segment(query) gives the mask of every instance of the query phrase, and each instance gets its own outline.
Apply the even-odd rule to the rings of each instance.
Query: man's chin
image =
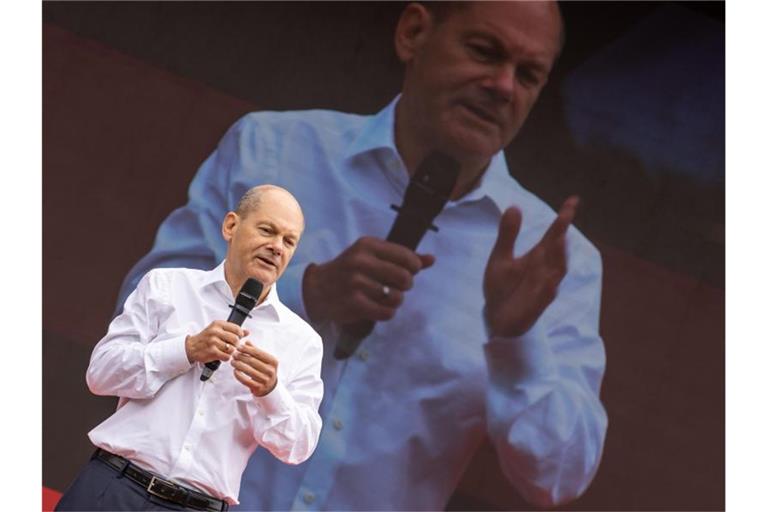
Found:
[[[504,140],[504,130],[501,125],[479,116],[469,109],[462,107],[449,118],[446,118],[444,136],[448,146],[476,158],[490,158],[506,145]]]
[[[471,123],[464,120],[452,119],[450,124],[446,123],[447,130],[444,130],[440,138],[443,151],[461,161],[488,161],[504,146],[499,128],[489,123]]]
[[[257,268],[249,272],[249,277],[254,279],[262,283],[265,288],[272,285],[277,279],[276,270],[274,271],[262,268]]]
[[[468,133],[456,134],[447,141],[445,152],[462,162],[482,162],[487,163],[499,151],[504,148],[498,141],[498,137],[491,136],[485,137],[473,131],[473,133]]]

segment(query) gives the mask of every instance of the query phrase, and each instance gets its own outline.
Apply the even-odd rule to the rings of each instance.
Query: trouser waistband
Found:
[[[170,502],[192,509],[205,511],[226,512],[229,505],[224,501],[157,476],[143,469],[124,458],[99,448],[94,452],[94,458],[97,458],[135,482],[145,489],[150,494]]]

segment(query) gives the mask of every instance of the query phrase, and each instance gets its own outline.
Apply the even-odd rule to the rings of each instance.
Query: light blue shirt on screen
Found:
[[[322,374],[326,392],[320,409],[324,422],[318,447],[308,461],[297,466],[284,465],[264,450],[254,452],[242,480],[239,509],[400,509],[443,509],[477,449],[487,435],[493,442],[507,478],[528,501],[543,506],[571,500],[585,491],[600,463],[608,420],[598,395],[605,367],[605,351],[598,331],[602,267],[598,251],[575,227],[567,233],[568,269],[557,297],[531,329],[520,338],[488,339],[483,320],[482,277],[503,210],[514,205],[521,209],[524,218],[514,251],[521,255],[537,243],[555,217],[554,211],[511,178],[502,152],[497,153],[477,187],[458,201],[450,201],[435,221],[440,232],[427,232],[418,252],[436,255],[435,265],[419,273],[392,321],[379,322],[352,358],[338,362],[333,356],[338,326],[315,325],[325,344]],[[149,268],[160,267],[212,268],[225,257],[226,245],[221,236],[221,221],[248,188],[265,182],[282,186],[294,194],[303,208],[307,225],[293,259],[278,285],[282,302],[306,319],[300,286],[306,265],[331,260],[363,235],[385,238],[396,215],[389,205],[400,205],[409,177],[394,143],[395,100],[376,116],[363,116],[323,110],[255,113],[244,116],[225,134],[214,153],[204,162],[189,188],[189,203],[173,212],[162,224],[151,252],[132,269],[121,290],[121,301]]]

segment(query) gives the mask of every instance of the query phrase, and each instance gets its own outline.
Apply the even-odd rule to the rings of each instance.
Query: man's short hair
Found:
[[[446,20],[449,16],[454,14],[458,11],[464,9],[469,5],[470,1],[423,1],[419,3],[425,7],[432,15],[436,23],[441,23]],[[558,1],[554,1],[558,11],[560,22],[560,35],[558,57],[564,47],[566,38],[566,29],[564,20],[560,6]],[[516,1],[514,0],[506,0],[509,1]]]
[[[237,205],[235,212],[239,217],[246,217],[248,213],[258,209],[261,203],[264,193],[270,190],[275,190],[280,188],[272,185],[259,185],[251,188],[242,196]]]
[[[300,205],[293,195],[285,189],[276,185],[266,184],[251,187],[243,196],[242,196],[237,205],[235,212],[239,217],[244,218],[250,213],[258,209],[261,205],[264,196],[267,192],[274,191],[279,191],[288,195],[296,204],[300,211],[302,211],[302,230],[304,229],[306,221],[303,217],[303,212]]]
[[[437,23],[441,23],[456,11],[466,8],[467,3],[462,1],[422,1],[421,4],[430,12]]]

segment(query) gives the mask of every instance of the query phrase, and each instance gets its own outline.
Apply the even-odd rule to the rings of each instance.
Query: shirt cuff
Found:
[[[309,323],[309,320],[305,308],[303,297],[303,279],[304,273],[309,263],[298,263],[287,268],[278,283],[280,300],[303,319]]]
[[[492,378],[504,380],[509,388],[524,382],[547,380],[556,375],[556,366],[554,357],[544,328],[537,323],[528,331],[519,337],[511,337],[491,336],[485,347],[486,358]]]
[[[152,341],[147,346],[146,352],[147,362],[147,367],[150,372],[173,377],[189,370],[192,366],[187,357],[185,345],[186,343],[186,335]]]
[[[290,410],[293,402],[293,398],[287,389],[278,381],[274,389],[267,394],[261,397],[253,397],[259,409],[264,412],[267,416],[272,415],[278,415],[285,411]]]

